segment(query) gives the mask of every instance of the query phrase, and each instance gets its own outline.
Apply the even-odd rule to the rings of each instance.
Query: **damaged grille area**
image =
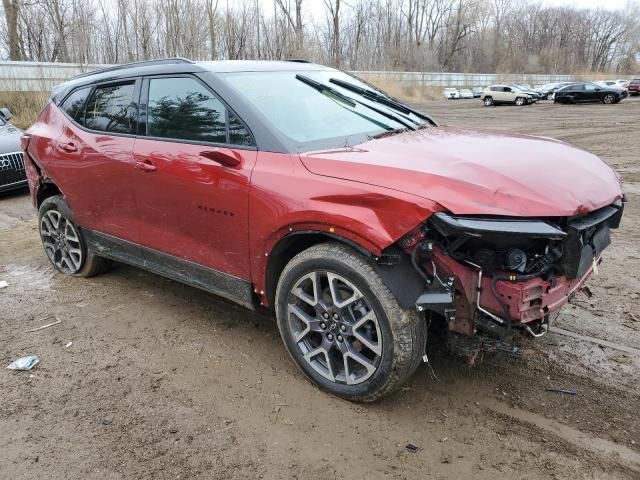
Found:
[[[619,227],[624,204],[620,202],[582,216],[563,218],[529,219],[455,217],[440,213],[433,216],[428,223],[430,234],[445,254],[462,263],[469,263],[479,267],[489,276],[502,272],[520,275],[563,275],[569,278],[580,278],[586,273],[595,260],[610,243],[609,229]]]

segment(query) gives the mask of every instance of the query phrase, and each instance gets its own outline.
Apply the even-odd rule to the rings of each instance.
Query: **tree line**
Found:
[[[451,71],[479,72],[572,73],[603,71],[632,73],[640,68],[640,3],[630,3],[623,10],[589,9],[545,6],[538,0],[238,0],[230,4],[228,0],[2,0],[3,22],[0,33],[0,55],[11,60],[94,63],[118,63],[170,56],[181,56],[197,60],[236,59],[303,59],[352,70]]]

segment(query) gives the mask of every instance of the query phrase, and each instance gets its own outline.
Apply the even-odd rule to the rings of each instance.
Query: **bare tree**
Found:
[[[10,60],[21,60],[22,58],[21,45],[18,28],[18,24],[20,15],[20,8],[21,0],[3,0],[3,5],[5,16],[5,20],[7,28],[7,38],[6,42],[8,46]]]
[[[640,68],[640,5],[631,3],[621,11],[547,6],[536,0],[324,0],[314,18],[304,10],[309,2],[302,0],[92,0],[2,0],[0,22],[0,57],[18,60],[112,63],[178,55],[195,59],[281,59],[298,57],[349,69],[387,69],[447,71],[566,73],[588,71],[633,71]]]

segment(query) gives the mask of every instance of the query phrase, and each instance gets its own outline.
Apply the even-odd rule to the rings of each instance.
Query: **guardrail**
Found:
[[[479,86],[483,87],[495,83],[513,83],[542,84],[560,81],[579,80],[581,76],[542,74],[487,74],[465,73],[429,72],[364,71],[356,71],[352,73],[371,81],[385,83],[390,82],[397,83],[404,87],[470,87]],[[0,91],[49,91],[55,85],[64,81],[77,74],[104,67],[109,65],[90,64],[3,61],[0,65]]]
[[[429,72],[406,72],[384,71],[357,71],[353,73],[373,83],[377,82],[382,84],[391,83],[398,84],[402,87],[483,87],[494,84],[518,84],[541,85],[555,82],[581,80],[581,76],[571,75],[537,74],[489,74],[467,73]]]
[[[2,61],[0,64],[0,91],[49,91],[55,85],[65,81],[75,75],[88,71],[104,67],[109,65],[91,64],[61,63],[31,62]]]

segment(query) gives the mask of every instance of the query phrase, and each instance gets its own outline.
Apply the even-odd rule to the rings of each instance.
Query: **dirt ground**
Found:
[[[534,106],[486,108],[477,100],[437,101],[422,106],[443,124],[510,130],[559,138],[601,156],[623,175],[629,202],[622,226],[614,235],[599,274],[588,282],[594,297],[579,296],[555,321],[556,331],[541,340],[523,342],[524,354],[519,358],[491,355],[478,356],[473,366],[440,346],[432,344],[429,350],[433,373],[423,364],[409,385],[393,397],[368,405],[353,404],[324,394],[306,380],[286,354],[273,321],[205,293],[131,267],[121,266],[107,274],[89,279],[69,278],[53,272],[40,246],[35,219],[25,193],[0,197],[0,278],[10,284],[0,292],[0,479],[121,479],[126,478],[297,479],[586,478],[640,478],[640,308],[640,138],[638,134],[640,99],[628,99],[617,105],[558,106],[544,102]],[[38,354],[42,362],[29,373],[3,369],[10,361],[27,354]],[[33,333],[24,331],[43,324],[54,314],[62,323]],[[547,392],[546,386],[577,390],[576,396]],[[420,447],[415,454],[404,449],[407,442]]]

